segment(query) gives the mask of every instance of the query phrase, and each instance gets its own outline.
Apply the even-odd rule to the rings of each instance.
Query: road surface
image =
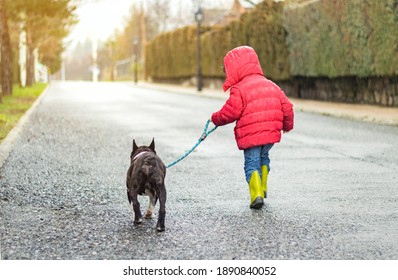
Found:
[[[39,105],[23,128],[9,156],[0,171],[1,259],[8,259],[235,259],[398,259],[398,127],[385,126],[359,122],[296,111],[295,130],[283,136],[282,141],[271,150],[271,172],[269,178],[269,196],[262,211],[249,209],[249,194],[243,171],[243,153],[237,149],[233,136],[233,125],[218,128],[189,157],[167,170],[166,183],[168,191],[166,223],[166,232],[158,233],[155,228],[157,215],[139,227],[134,227],[132,212],[126,196],[125,180],[133,138],[140,144],[149,144],[154,136],[158,154],[166,164],[173,162],[193,146],[201,134],[207,118],[223,105],[224,100],[169,92],[125,84],[110,83],[58,82],[52,84]],[[139,199],[144,212],[147,203],[147,197]]]

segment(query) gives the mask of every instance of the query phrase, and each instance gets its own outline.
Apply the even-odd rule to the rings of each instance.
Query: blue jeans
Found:
[[[261,167],[262,165],[266,165],[268,169],[269,172],[270,170],[270,165],[269,152],[271,148],[272,148],[274,144],[266,144],[268,145],[259,146],[251,148],[244,150],[244,169],[247,183],[248,182],[249,183],[252,173],[257,170],[258,171],[260,176],[261,176]]]

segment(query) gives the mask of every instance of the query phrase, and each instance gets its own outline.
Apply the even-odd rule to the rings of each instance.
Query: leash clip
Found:
[[[207,135],[208,134],[204,132],[200,137],[199,140],[202,141],[206,139]]]

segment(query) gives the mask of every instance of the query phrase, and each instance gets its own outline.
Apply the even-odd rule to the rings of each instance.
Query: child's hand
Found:
[[[212,122],[212,118],[210,116],[209,121]]]
[[[283,131],[283,134],[286,134],[290,132],[291,131]]]

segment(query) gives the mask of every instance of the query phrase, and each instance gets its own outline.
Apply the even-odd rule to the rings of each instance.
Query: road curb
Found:
[[[353,120],[368,123],[372,123],[381,125],[398,126],[398,108],[390,107],[383,107],[375,105],[340,103],[336,103],[328,101],[307,100],[305,99],[289,98],[294,105],[295,110],[305,112],[328,116],[336,117],[336,118]]]
[[[381,125],[398,126],[398,108],[392,107],[384,107],[376,105],[355,104],[305,99],[301,99],[289,97],[294,106],[294,110],[297,111],[312,113],[320,115],[330,116],[342,119],[346,119],[369,123],[373,123]],[[198,92],[192,87],[186,87],[173,85],[152,83],[138,83],[137,87],[149,89],[160,89],[169,92],[184,94],[188,94],[226,100],[230,94],[227,93],[223,93],[222,90],[204,88],[202,92]]]
[[[31,106],[20,119],[16,125],[14,127],[8,134],[4,140],[0,143],[0,168],[1,168],[8,157],[12,149],[14,144],[18,138],[21,131],[23,127],[42,100],[48,91],[50,84],[49,84],[36,100],[35,100]]]
[[[203,88],[201,92],[199,92],[193,87],[180,86],[165,84],[151,83],[141,82],[136,85],[131,85],[134,87],[145,89],[156,89],[164,91],[171,93],[180,94],[186,94],[206,97],[210,98],[221,99],[225,100],[229,98],[229,94],[222,91],[222,90]]]

